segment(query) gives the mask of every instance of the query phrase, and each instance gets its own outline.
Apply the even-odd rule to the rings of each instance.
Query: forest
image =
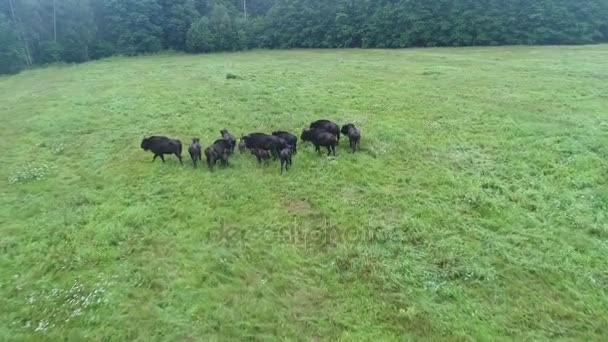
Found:
[[[590,44],[608,41],[608,1],[603,0],[303,0],[0,0],[0,74],[16,73],[30,66],[58,62],[76,63],[116,55],[137,55],[169,50],[197,53],[254,49],[319,48],[388,48],[458,46]]]

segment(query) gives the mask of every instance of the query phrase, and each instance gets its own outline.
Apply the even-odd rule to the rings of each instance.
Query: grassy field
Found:
[[[301,340],[442,339],[454,340],[547,339],[607,340],[608,336],[608,57],[608,45],[601,46],[383,50],[272,51],[190,56],[176,55],[110,59],[73,66],[55,66],[0,78],[0,148],[3,152],[0,182],[0,340],[57,340],[174,341],[288,338]],[[165,165],[138,147],[143,135],[162,134],[181,139],[186,144],[196,135],[208,146],[225,126],[234,134],[282,129],[298,133],[311,121],[321,118],[356,123],[363,131],[362,152],[352,156],[343,140],[336,158],[316,155],[311,146],[301,145],[292,170],[280,177],[278,163],[260,168],[252,155],[235,155],[230,168],[211,173],[168,157]],[[227,80],[228,72],[240,78]]]

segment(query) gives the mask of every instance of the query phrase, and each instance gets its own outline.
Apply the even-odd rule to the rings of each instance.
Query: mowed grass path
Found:
[[[172,341],[288,338],[302,340],[423,339],[549,339],[606,340],[608,330],[608,45],[573,47],[523,47],[448,49],[283,51],[115,58],[73,66],[48,67],[0,79],[0,149],[3,153],[0,174],[0,340],[163,340]],[[363,131],[362,153],[351,155],[344,139],[335,159],[315,154],[311,146],[301,145],[292,170],[280,177],[278,163],[260,168],[252,155],[235,155],[230,168],[212,173],[169,157],[164,165],[138,147],[143,135],[160,134],[180,138],[186,147],[191,137],[199,136],[206,147],[226,128],[235,134],[283,129],[298,133],[311,121],[321,118],[356,123]],[[228,72],[241,78],[226,80]]]

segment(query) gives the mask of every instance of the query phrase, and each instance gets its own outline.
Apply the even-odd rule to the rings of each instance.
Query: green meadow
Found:
[[[3,153],[0,175],[0,340],[145,341],[280,340],[607,340],[608,332],[608,45],[567,47],[440,48],[396,50],[299,50],[113,58],[76,65],[50,66],[0,78],[0,149]],[[192,137],[200,137],[203,148],[212,143],[224,127],[235,135],[286,129],[298,135],[316,118],[356,124],[362,130],[361,153],[351,154],[343,138],[335,158],[315,153],[312,146],[300,143],[290,171],[280,176],[278,162],[261,167],[251,154],[234,154],[229,167],[210,173],[205,167],[193,168],[186,151]],[[153,154],[140,150],[141,138],[152,134],[179,138],[184,145],[184,167],[172,155],[152,163]]]

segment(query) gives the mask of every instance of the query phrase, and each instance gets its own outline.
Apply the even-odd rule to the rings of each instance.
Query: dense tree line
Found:
[[[325,48],[344,47],[385,48],[443,46],[532,44],[582,44],[608,41],[608,0],[0,0],[0,73],[14,73],[30,65],[60,61],[80,62],[117,54],[132,55],[169,49],[193,52],[231,51],[255,48]]]

